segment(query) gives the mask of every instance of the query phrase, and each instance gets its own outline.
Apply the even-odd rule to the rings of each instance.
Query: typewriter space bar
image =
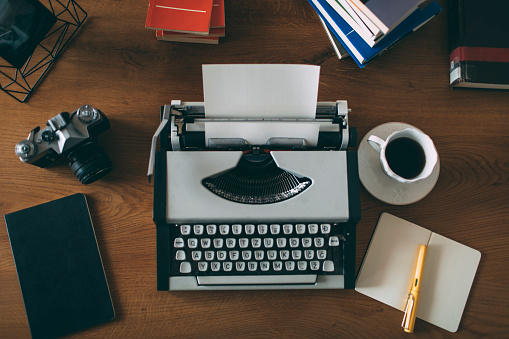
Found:
[[[317,275],[252,275],[254,276],[247,275],[243,276],[197,276],[198,285],[258,285],[262,284],[266,285],[271,284],[312,284],[316,283]]]

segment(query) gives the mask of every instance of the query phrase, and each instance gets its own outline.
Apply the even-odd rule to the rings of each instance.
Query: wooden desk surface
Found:
[[[449,89],[446,2],[439,1],[444,9],[440,15],[361,70],[351,59],[338,61],[315,13],[306,0],[288,0],[226,1],[227,37],[218,45],[199,45],[160,42],[155,39],[154,31],[144,28],[148,0],[79,0],[80,5],[90,14],[83,27],[27,102],[22,105],[0,91],[0,112],[3,127],[0,142],[0,215],[79,192],[87,194],[117,315],[114,321],[82,332],[78,336],[101,337],[361,337],[383,337],[406,336],[400,326],[402,313],[353,290],[311,291],[243,291],[235,292],[175,293],[156,291],[156,236],[152,216],[152,185],[147,182],[146,174],[151,138],[158,125],[159,107],[173,99],[203,101],[201,65],[209,63],[270,63],[315,64],[321,66],[319,101],[346,99],[351,109],[350,124],[358,128],[359,139],[377,125],[392,121],[406,122],[422,129],[435,141],[441,160],[440,178],[434,190],[423,200],[408,206],[392,206],[377,200],[361,187],[362,218],[357,227],[357,268],[363,256],[379,214],[385,210],[480,251],[482,258],[458,332],[462,337],[507,336],[509,329],[509,226],[509,92]],[[62,111],[71,111],[86,103],[99,107],[111,120],[111,129],[99,138],[114,163],[114,170],[108,177],[88,186],[81,185],[65,164],[45,169],[21,163],[14,153],[14,146],[34,128]],[[6,229],[2,224],[0,232],[0,338],[29,338],[29,330]],[[417,319],[415,337],[444,337],[451,333]]]

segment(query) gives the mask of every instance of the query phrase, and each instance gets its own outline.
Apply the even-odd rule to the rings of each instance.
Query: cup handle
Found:
[[[369,145],[376,151],[379,153],[380,153],[382,148],[385,144],[386,142],[380,138],[374,135],[370,135],[367,140]]]

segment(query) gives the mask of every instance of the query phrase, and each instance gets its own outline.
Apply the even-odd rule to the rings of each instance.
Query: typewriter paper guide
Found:
[[[204,187],[200,181],[205,178],[235,167],[243,152],[219,151],[208,152],[167,152],[168,188],[167,201],[167,223],[201,222],[217,222],[278,221],[297,222],[305,220],[312,220],[318,222],[345,222],[349,218],[347,165],[346,152],[322,151],[275,151],[271,153],[277,165],[281,168],[298,175],[306,176],[312,180],[311,186],[303,192],[289,199],[275,203],[255,205],[229,201],[216,195]]]
[[[268,64],[236,64],[232,65],[202,65],[205,109],[205,115],[210,118],[304,118],[311,119],[315,118],[318,92],[320,66],[310,65]]]
[[[250,64],[236,64],[234,65],[203,65],[203,79],[205,114],[206,118],[264,119],[268,118],[279,119],[314,119],[316,111],[320,67],[312,65]],[[250,144],[264,144],[272,137],[302,138],[307,146],[316,146],[318,141],[319,125],[310,123],[281,121],[274,123],[247,121],[214,121],[205,124],[206,141],[217,138],[243,138]]]

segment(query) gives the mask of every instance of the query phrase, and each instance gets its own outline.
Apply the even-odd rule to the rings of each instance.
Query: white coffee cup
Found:
[[[433,142],[429,136],[415,129],[409,128],[391,133],[385,140],[373,135],[368,136],[368,142],[374,150],[380,154],[380,161],[382,169],[385,174],[399,182],[404,183],[410,183],[427,178],[432,174],[434,168],[438,161],[438,155]]]

